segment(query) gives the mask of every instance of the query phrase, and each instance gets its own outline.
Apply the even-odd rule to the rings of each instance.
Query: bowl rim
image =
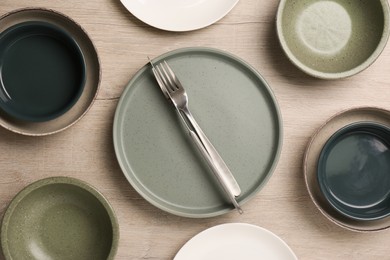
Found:
[[[16,119],[21,120],[28,122],[35,122],[48,121],[58,117],[65,113],[77,102],[81,95],[84,90],[87,74],[85,56],[79,44],[74,37],[63,29],[53,23],[46,21],[33,20],[29,21],[23,21],[12,25],[0,33],[0,44],[3,39],[13,34],[18,33],[17,31],[29,27],[33,30],[44,30],[48,29],[52,32],[45,33],[56,38],[64,38],[60,41],[65,45],[69,45],[74,55],[77,55],[77,60],[81,67],[81,71],[80,80],[77,84],[77,90],[74,95],[64,107],[60,110],[54,113],[52,113],[46,116],[38,117],[31,117],[19,112],[9,109],[4,101],[0,100],[0,108],[4,110],[8,114]],[[5,53],[0,52],[0,57],[6,53],[6,50]],[[0,84],[3,84],[2,79]],[[3,90],[4,84],[2,88]]]
[[[358,214],[354,215],[349,213],[348,206],[344,211],[344,208],[334,201],[338,199],[333,198],[332,193],[328,186],[324,184],[325,173],[323,169],[325,160],[328,155],[328,152],[340,139],[345,136],[353,133],[361,128],[365,128],[367,133],[371,133],[371,131],[375,130],[379,130],[388,133],[390,137],[390,128],[385,125],[376,122],[368,121],[360,121],[351,123],[340,128],[330,136],[326,142],[321,149],[318,161],[316,175],[319,186],[322,193],[329,204],[340,213],[350,218],[362,221],[375,220],[381,219],[390,216],[390,206],[385,210],[383,214],[370,217],[370,216],[365,217],[364,214]],[[390,200],[389,193],[386,198],[386,202]],[[383,137],[378,134],[374,134],[381,138]]]
[[[276,30],[279,42],[283,50],[287,57],[297,68],[311,76],[321,79],[326,79],[331,80],[345,78],[352,76],[359,73],[363,71],[369,67],[378,59],[380,55],[383,51],[388,41],[390,34],[390,8],[388,0],[379,0],[382,6],[383,13],[384,19],[384,25],[381,37],[379,42],[377,46],[370,56],[362,63],[352,69],[341,72],[332,73],[328,72],[322,72],[311,68],[306,65],[298,59],[297,59],[293,53],[290,49],[284,36],[282,24],[283,13],[285,9],[286,2],[291,0],[280,0],[277,11],[276,18]]]
[[[110,219],[112,230],[112,242],[110,252],[106,260],[113,260],[116,254],[119,241],[119,226],[117,218],[115,213],[112,207],[106,198],[93,186],[86,182],[72,177],[57,176],[55,177],[50,177],[38,180],[28,185],[18,192],[11,201],[8,206],[3,216],[1,224],[0,237],[3,254],[6,260],[13,260],[12,255],[9,248],[9,241],[7,235],[8,229],[8,225],[14,211],[22,200],[26,197],[32,192],[36,190],[45,186],[56,184],[66,184],[75,186],[82,189],[86,191],[94,197],[101,203],[108,215]]]

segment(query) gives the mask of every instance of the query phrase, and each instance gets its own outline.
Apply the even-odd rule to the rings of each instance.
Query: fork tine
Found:
[[[169,93],[170,92],[171,92],[175,90],[176,89],[172,86],[172,82],[164,67],[163,67],[161,63],[156,65],[157,70],[165,85]]]
[[[159,77],[163,84],[167,89],[168,90],[167,84],[168,86],[169,84],[166,79],[164,75],[159,66],[160,65],[156,65],[156,71]]]
[[[158,84],[164,95],[168,100],[169,98],[169,93],[167,89],[165,83],[164,85],[163,79],[162,79],[160,74],[155,67],[152,61],[148,55],[149,64],[150,63],[152,67],[152,71],[154,75],[156,80],[157,80]]]
[[[163,81],[159,73],[156,69],[156,68],[153,67],[152,69],[153,73],[154,74],[159,86],[160,86],[161,89],[164,95],[168,100],[169,97],[169,93],[168,95],[169,91],[167,89],[166,85]]]
[[[181,85],[177,78],[177,77],[166,61],[164,59],[163,64],[164,64],[167,71],[168,71],[167,74],[169,74],[170,77],[169,77],[173,83],[173,84],[175,87],[175,89],[179,89]]]
[[[173,79],[172,75],[170,75],[168,68],[164,65],[167,63],[164,61],[159,64],[162,71],[167,81],[169,86],[173,92],[174,91],[178,89],[177,88]]]

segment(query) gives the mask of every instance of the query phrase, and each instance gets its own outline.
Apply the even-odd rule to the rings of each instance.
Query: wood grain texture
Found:
[[[240,222],[255,224],[270,230],[285,240],[300,259],[390,259],[390,230],[375,233],[363,234],[345,230],[331,223],[315,208],[304,185],[302,163],[304,150],[311,135],[328,118],[339,111],[356,106],[378,106],[390,110],[390,44],[384,51],[377,61],[368,69],[350,78],[332,81],[314,79],[301,72],[290,63],[279,46],[275,30],[275,17],[278,1],[241,0],[226,17],[213,25],[197,31],[180,33],[168,32],[155,29],[138,20],[127,11],[118,0],[69,1],[41,0],[0,0],[0,14],[24,7],[40,7],[51,8],[68,15],[79,23],[87,31],[97,47],[102,67],[101,89],[92,108],[82,120],[66,131],[47,137],[24,137],[0,128],[0,215],[2,215],[14,195],[26,185],[41,178],[60,175],[75,177],[90,183],[100,190],[109,200],[117,213],[120,226],[120,242],[116,259],[171,259],[186,241],[204,229],[223,223]],[[141,198],[125,179],[117,163],[112,142],[112,122],[117,102],[128,81],[147,61],[147,56],[154,57],[171,50],[192,46],[204,46],[218,48],[232,53],[244,59],[261,73],[273,89],[282,111],[284,130],[284,139],[282,153],[277,167],[266,187],[242,208],[246,211],[242,216],[232,212],[223,216],[207,219],[190,219],[174,216],[157,209]]]

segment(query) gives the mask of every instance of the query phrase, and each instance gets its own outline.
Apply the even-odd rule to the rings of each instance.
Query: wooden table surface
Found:
[[[0,0],[0,14],[24,7],[46,7],[62,12],[74,19],[87,31],[97,47],[102,67],[102,80],[97,100],[84,118],[71,128],[54,135],[43,137],[25,137],[0,128],[0,217],[5,211],[7,206],[16,193],[31,182],[50,176],[72,176],[88,182],[100,190],[108,199],[116,212],[120,227],[120,241],[116,259],[172,259],[180,248],[192,237],[204,229],[223,223],[240,222],[254,224],[270,230],[287,242],[299,259],[390,259],[390,230],[371,233],[358,233],[343,229],[327,220],[316,208],[311,200],[304,184],[302,163],[304,151],[311,135],[327,119],[341,110],[359,106],[378,106],[390,110],[390,43],[371,67],[359,74],[346,79],[331,81],[319,80],[306,75],[292,65],[281,50],[275,31],[275,17],[278,1],[241,0],[224,19],[208,27],[197,31],[178,33],[164,31],[153,28],[138,20],[123,7],[119,0],[64,1],[46,0]],[[144,200],[131,186],[124,177],[115,157],[112,139],[113,116],[120,96],[129,80],[147,61],[147,56],[154,57],[174,49],[193,46],[202,46],[218,48],[235,54],[254,66],[265,78],[273,89],[280,106],[283,118],[284,136],[282,152],[277,168],[267,185],[250,201],[244,205],[245,214],[240,215],[233,211],[222,216],[205,219],[192,219],[175,216],[161,211]]]

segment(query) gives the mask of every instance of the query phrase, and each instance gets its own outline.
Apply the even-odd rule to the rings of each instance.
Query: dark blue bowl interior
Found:
[[[318,181],[321,190],[325,197],[336,210],[348,217],[359,220],[374,220],[383,218],[390,215],[390,128],[379,124],[368,122],[360,122],[358,123],[350,124],[339,130],[330,138],[324,146],[319,157],[317,173]]]
[[[0,109],[13,118],[21,120],[37,122],[51,120],[65,113],[77,102],[83,90],[86,77],[85,73],[86,67],[82,52],[76,41],[67,32],[52,24],[38,21],[20,23],[10,27],[0,34]]]

